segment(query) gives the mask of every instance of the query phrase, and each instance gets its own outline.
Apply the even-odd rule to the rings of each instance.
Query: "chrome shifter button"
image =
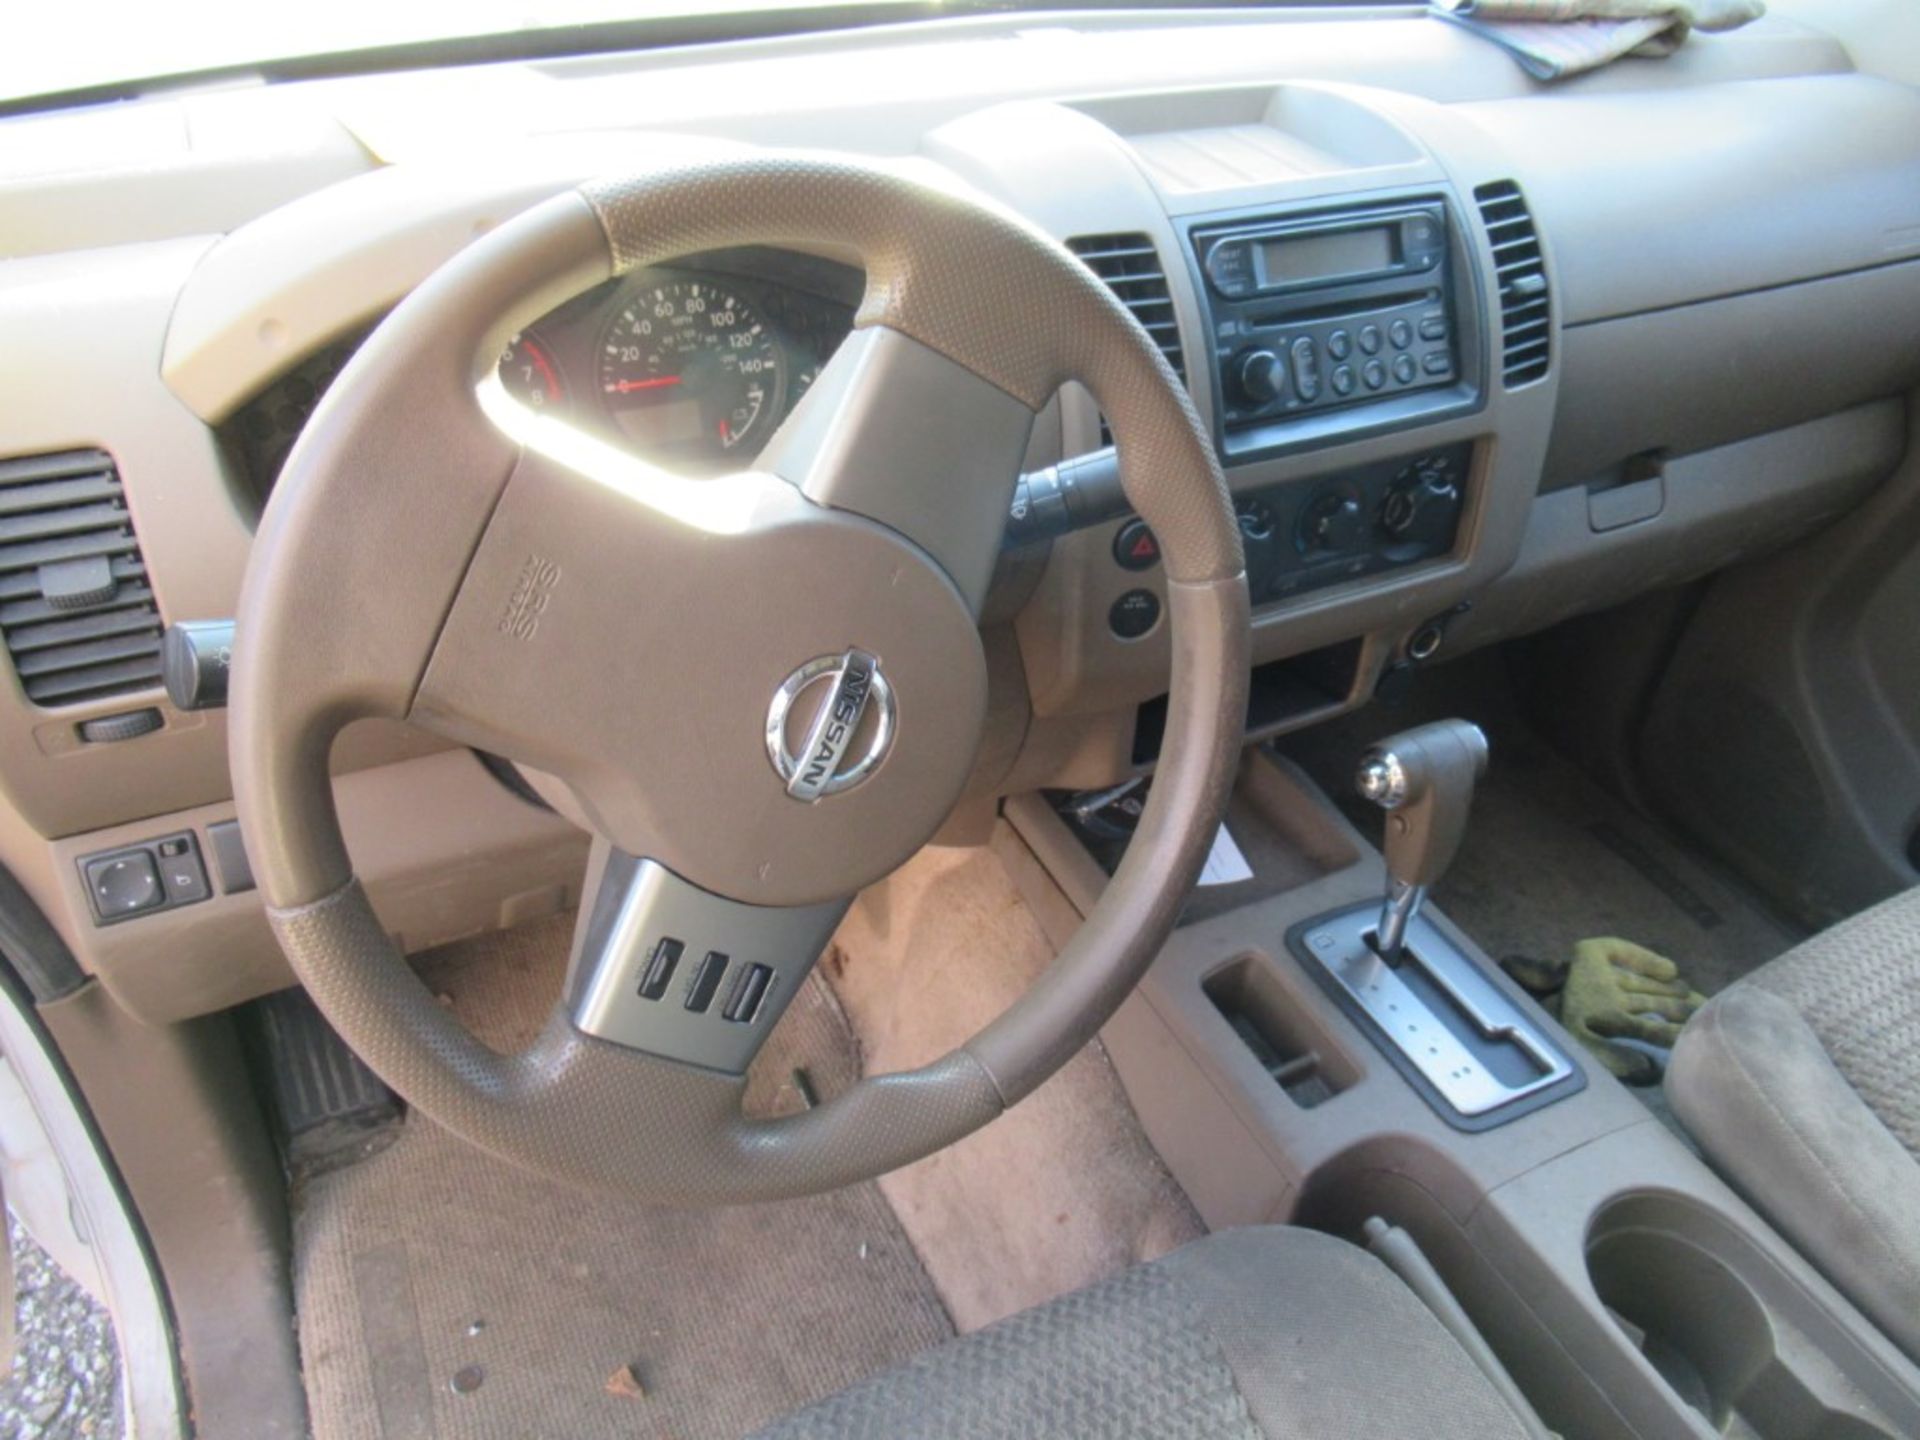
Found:
[[[1406,777],[1400,762],[1391,752],[1375,751],[1364,757],[1356,779],[1356,788],[1361,796],[1384,809],[1391,810],[1403,803],[1406,797]]]

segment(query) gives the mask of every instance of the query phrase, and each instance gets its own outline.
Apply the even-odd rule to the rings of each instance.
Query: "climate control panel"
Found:
[[[1446,555],[1453,549],[1463,511],[1473,446],[1462,442],[1309,480],[1288,481],[1237,494],[1236,513],[1244,544],[1252,603],[1257,606],[1321,587]],[[1011,505],[1004,546],[1015,551],[1128,514],[1115,451],[1111,447],[1020,477]],[[1161,559],[1158,539],[1140,517],[1131,517],[1112,535],[1112,563],[1129,573],[1153,571]],[[1142,587],[1123,596],[1110,618],[1113,633],[1128,640],[1150,633],[1158,621],[1158,602],[1152,591]]]
[[[1252,602],[1256,607],[1318,588],[1445,555],[1453,549],[1463,508],[1472,447],[1466,442],[1409,457],[1381,462],[1308,482],[1291,482],[1236,496],[1236,508],[1245,548]]]

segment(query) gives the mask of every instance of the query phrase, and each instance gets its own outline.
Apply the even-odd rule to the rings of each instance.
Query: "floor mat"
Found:
[[[1694,988],[1711,995],[1790,947],[1796,938],[1724,878],[1682,849],[1538,742],[1508,747],[1480,790],[1459,859],[1435,894],[1440,907],[1495,956],[1568,957],[1579,940],[1603,935],[1627,938],[1675,961]]]
[[[295,1280],[307,1388],[319,1440],[494,1440],[731,1437],[944,1340],[952,1331],[946,1312],[886,1201],[871,1183],[813,1199],[719,1211],[667,1211],[556,1186],[485,1155],[416,1115],[393,1146],[366,1162],[313,1179],[296,1199]],[[571,921],[561,918],[428,954],[418,966],[432,989],[489,1044],[509,1050],[533,1035],[559,991]],[[822,1094],[833,1094],[855,1074],[852,1040],[833,997],[816,979],[802,991],[755,1066],[748,1107],[768,1114],[800,1104],[796,1069]]]

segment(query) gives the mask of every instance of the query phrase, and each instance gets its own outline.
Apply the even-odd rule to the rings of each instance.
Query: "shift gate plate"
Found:
[[[1519,1005],[1493,984],[1472,960],[1423,915],[1411,921],[1401,963],[1389,966],[1375,951],[1369,939],[1377,924],[1379,907],[1370,905],[1313,920],[1290,935],[1292,948],[1350,1009],[1362,1016],[1391,1055],[1416,1074],[1449,1109],[1467,1121],[1485,1121],[1505,1108],[1554,1090],[1579,1088],[1580,1072]]]

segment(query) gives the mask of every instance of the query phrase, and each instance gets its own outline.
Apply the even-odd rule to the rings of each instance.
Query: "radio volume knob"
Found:
[[[1248,402],[1256,406],[1265,406],[1280,397],[1284,386],[1285,368],[1281,357],[1271,350],[1255,349],[1243,355],[1238,362],[1237,377],[1239,390]]]

